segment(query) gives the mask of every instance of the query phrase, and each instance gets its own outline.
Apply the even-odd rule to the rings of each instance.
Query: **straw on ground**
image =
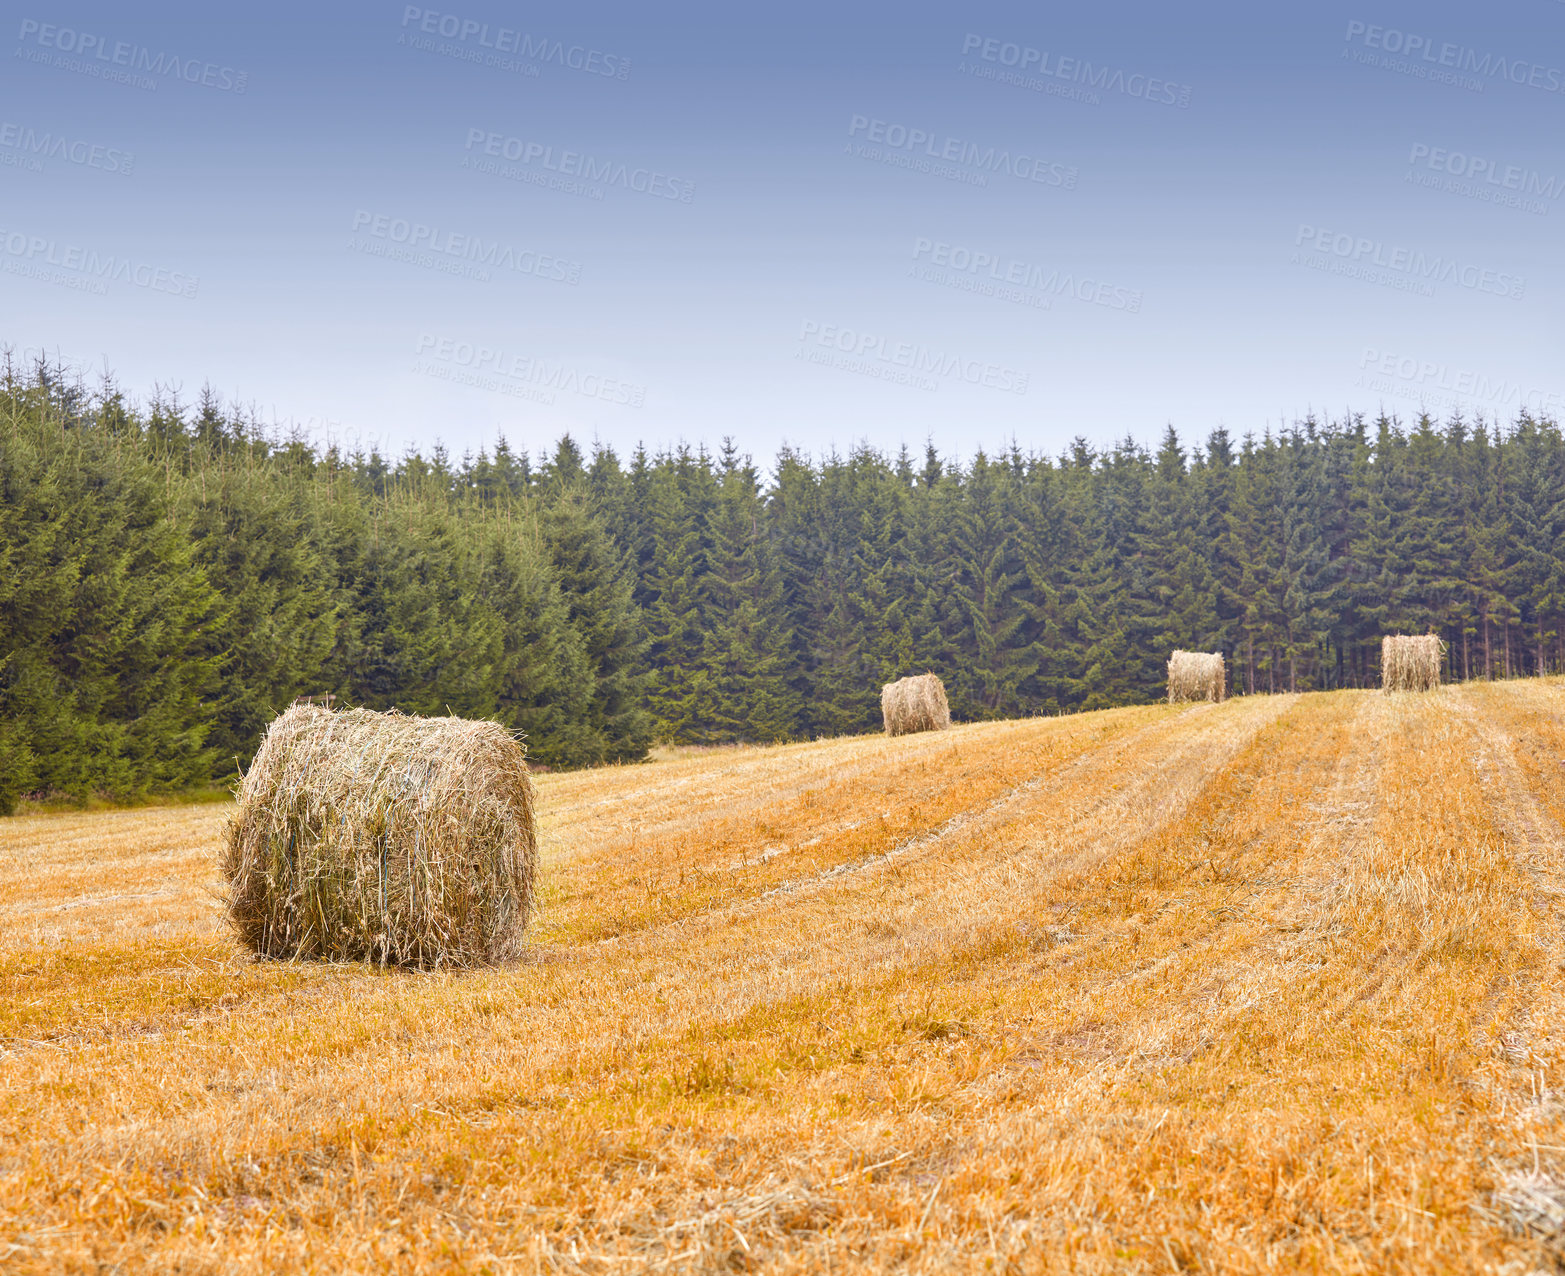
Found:
[[[356,964],[254,962],[203,904],[225,813],[190,807],[0,820],[0,1267],[16,1271],[716,1271],[1554,1271],[1565,1190],[1565,935],[1562,681],[1454,687],[1442,696],[1244,696],[1196,710],[1167,705],[770,748],[674,753],[656,764],[539,777],[540,908],[525,957],[513,965],[420,973]]]

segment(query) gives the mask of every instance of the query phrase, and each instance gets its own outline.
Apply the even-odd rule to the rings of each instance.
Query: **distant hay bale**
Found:
[[[1436,634],[1413,635],[1386,635],[1382,643],[1382,682],[1385,692],[1406,691],[1430,691],[1439,687],[1445,646]]]
[[[1167,663],[1167,695],[1169,703],[1197,701],[1221,702],[1227,697],[1225,659],[1221,653],[1206,653],[1175,650]]]
[[[537,854],[531,781],[521,745],[499,724],[448,717],[425,718],[360,709],[339,712],[297,703],[273,722],[239,788],[237,809],[228,826],[222,868],[228,887],[227,916],[241,943],[262,957],[361,960],[426,968],[482,964],[517,956],[533,906]]]
[[[884,686],[882,692],[883,729],[892,736],[924,731],[945,729],[950,726],[950,711],[942,681],[932,673],[904,678]]]

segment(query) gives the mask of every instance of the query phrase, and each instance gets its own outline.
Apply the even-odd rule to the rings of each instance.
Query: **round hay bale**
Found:
[[[941,680],[931,673],[901,679],[883,686],[882,695],[883,726],[887,734],[896,735],[948,728],[951,721],[947,697]]]
[[[1168,703],[1199,701],[1222,702],[1226,697],[1226,668],[1222,653],[1206,653],[1175,650],[1168,661],[1167,670]]]
[[[1387,635],[1382,638],[1382,689],[1387,692],[1408,691],[1430,691],[1439,688],[1445,645],[1436,634],[1420,635]]]
[[[496,723],[356,710],[337,712],[298,703],[273,721],[238,791],[237,808],[228,825],[221,867],[228,886],[227,917],[241,943],[262,957],[361,960],[419,967],[470,966],[517,956],[533,906],[537,853],[532,786],[522,747],[512,734]]]

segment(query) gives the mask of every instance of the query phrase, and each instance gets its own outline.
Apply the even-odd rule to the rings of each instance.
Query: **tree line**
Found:
[[[1012,448],[960,458],[862,448],[818,458],[784,447],[766,475],[735,447],[585,452],[567,436],[538,458],[505,444],[454,460],[440,447],[395,458],[278,437],[207,390],[190,406],[165,393],[135,405],[110,380],[90,390],[58,368],[3,366],[0,390],[0,810],[29,793],[126,798],[227,778],[248,761],[268,720],[298,695],[332,693],[347,704],[494,718],[525,734],[534,761],[560,767],[639,759],[654,742],[782,741],[876,728],[882,682],[929,669],[943,677],[958,720],[1054,713],[1142,702],[1161,696],[1171,649],[1224,651],[1237,694],[1374,685],[1382,634],[1435,631],[1445,640],[1447,678],[1501,677],[1565,670],[1565,442],[1556,423],[1521,413],[1509,424],[1350,416],[1235,440],[1222,428],[1188,448],[1170,427],[1154,450],[1129,439],[1099,450],[1080,437],[1058,457]]]

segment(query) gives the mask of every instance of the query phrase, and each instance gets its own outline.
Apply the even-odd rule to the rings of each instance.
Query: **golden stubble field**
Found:
[[[1565,1251],[1565,684],[1551,680],[1449,688],[1425,697],[1336,692],[960,727],[946,733],[676,755],[644,766],[540,777],[546,886],[530,958],[510,968],[435,974],[250,962],[219,924],[214,867],[223,806],[20,817],[0,823],[0,1270],[625,1272],[633,1270],[1552,1271]]]

